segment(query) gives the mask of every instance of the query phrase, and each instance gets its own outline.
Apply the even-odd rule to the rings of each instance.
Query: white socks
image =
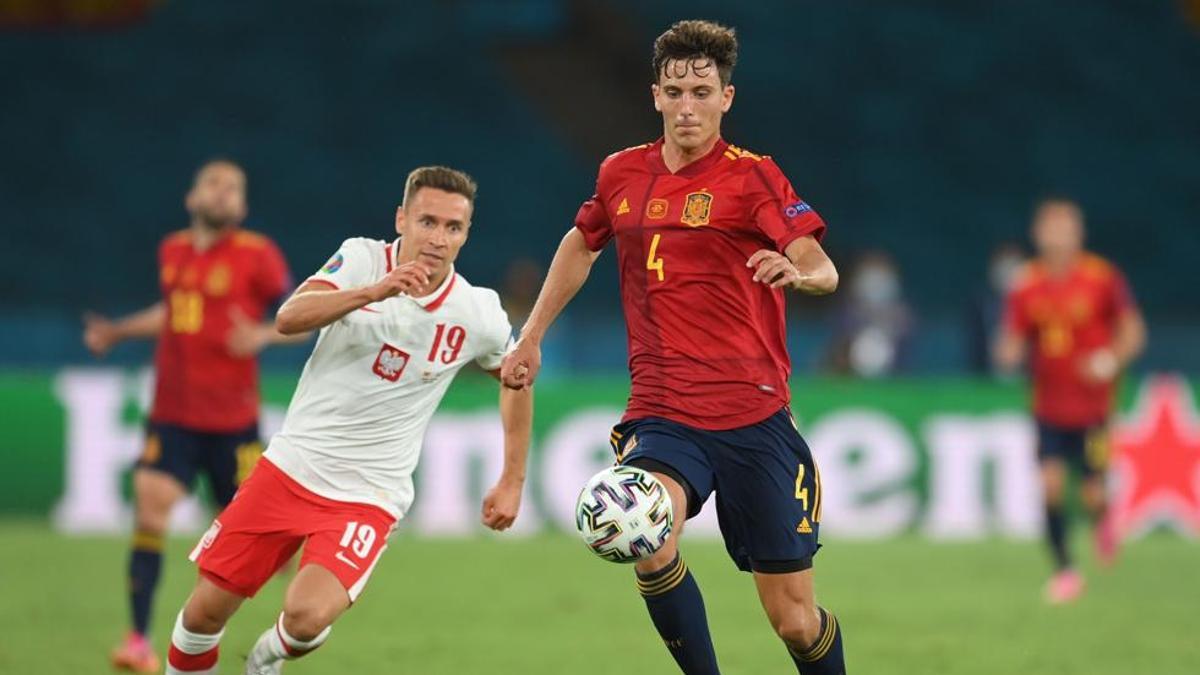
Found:
[[[195,675],[211,675],[217,673],[218,646],[224,631],[223,630],[213,635],[204,635],[189,631],[183,626],[182,611],[177,618],[172,634],[171,644],[168,654],[168,663],[165,671],[167,675],[190,674]]]
[[[308,641],[301,641],[288,634],[283,625],[283,615],[281,613],[274,626],[263,633],[256,642],[248,657],[248,662],[258,665],[269,665],[281,660],[298,658],[314,650],[326,641],[331,631],[331,626],[327,627],[313,639]]]

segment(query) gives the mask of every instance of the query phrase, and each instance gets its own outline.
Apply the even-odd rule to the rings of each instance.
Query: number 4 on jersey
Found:
[[[646,265],[648,270],[652,270],[657,272],[657,278],[660,282],[664,280],[664,261],[661,257],[657,257],[657,250],[661,237],[661,233],[655,233],[652,239]]]

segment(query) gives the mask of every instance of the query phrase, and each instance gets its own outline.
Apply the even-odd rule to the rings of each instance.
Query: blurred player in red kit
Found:
[[[134,470],[135,528],[128,572],[133,628],[111,657],[114,667],[140,672],[158,672],[162,667],[147,638],[153,600],[161,569],[163,540],[172,506],[193,488],[197,473],[204,472],[219,507],[227,504],[262,452],[258,428],[259,404],[257,353],[268,344],[302,341],[306,336],[285,337],[262,319],[291,289],[291,277],[282,253],[268,237],[239,228],[247,214],[246,177],[242,168],[229,160],[214,160],[201,166],[184,202],[191,219],[189,228],[166,236],[159,249],[160,302],[118,321],[91,314],[85,317],[84,343],[96,356],[103,356],[120,341],[136,338],[157,338],[154,399],[146,428],[145,445]]]
[[[751,574],[768,618],[801,675],[844,675],[842,636],[836,616],[816,604],[812,571],[821,513],[821,484],[813,457],[791,418],[784,290],[819,295],[835,290],[838,273],[819,243],[826,229],[824,221],[800,198],[774,160],[728,144],[719,129],[735,98],[731,78],[738,47],[734,31],[710,21],[679,21],[654,42],[652,98],[663,123],[663,138],[610,155],[599,169],[595,196],[585,201],[557,251],[535,307],[503,371],[506,386],[531,385],[540,365],[540,343],[551,323],[584,282],[596,258],[610,241],[615,243],[628,340],[631,393],[626,412],[611,436],[618,461],[652,472],[671,494],[676,526],[664,547],[635,566],[638,587],[657,631],[684,674],[707,675],[719,672],[699,587],[678,552],[678,536],[686,519],[695,516],[714,491],[722,535],[736,567]]]
[[[1014,371],[1029,356],[1032,381],[1032,406],[1037,428],[1037,448],[1046,507],[1046,535],[1054,558],[1055,572],[1045,589],[1047,601],[1057,604],[1071,601],[1083,593],[1084,581],[1070,559],[1064,494],[1067,480],[1072,471],[1082,475],[1081,498],[1093,521],[1097,554],[1103,563],[1112,563],[1118,542],[1107,511],[1105,478],[1108,450],[1108,426],[1118,374],[1144,349],[1145,325],[1124,277],[1112,263],[1084,250],[1084,217],[1079,205],[1067,199],[1053,198],[1042,201],[1036,208],[1031,234],[1038,254],[1021,273],[1006,302],[1005,315],[996,346],[997,363],[1003,370]]]

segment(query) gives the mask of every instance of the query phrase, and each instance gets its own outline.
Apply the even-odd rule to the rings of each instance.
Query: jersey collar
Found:
[[[416,303],[428,312],[434,312],[444,303],[455,285],[457,275],[453,265],[452,265],[446,278],[439,287],[429,294],[422,297],[416,297],[410,298]]]
[[[719,136],[712,150],[703,157],[684,166],[674,173],[669,170],[662,157],[662,151],[665,139],[661,137],[648,147],[646,158],[651,168],[655,173],[673,175],[690,178],[699,175],[714,166],[722,157],[729,144]]]

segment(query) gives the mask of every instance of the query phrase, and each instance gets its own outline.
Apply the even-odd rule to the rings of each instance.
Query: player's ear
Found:
[[[735,93],[734,85],[730,84],[724,87],[722,94],[723,99],[722,104],[722,113],[727,113],[731,108]]]
[[[397,234],[403,234],[403,230],[405,222],[403,204],[397,207],[395,219],[395,226]]]
[[[659,95],[660,89],[659,85],[656,83],[651,85],[651,91],[655,110],[661,113],[661,106],[659,100]]]

